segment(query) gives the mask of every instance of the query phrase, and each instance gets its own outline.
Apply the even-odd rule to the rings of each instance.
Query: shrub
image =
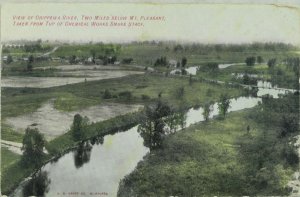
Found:
[[[112,95],[109,90],[106,89],[104,92],[103,97],[103,99],[108,99],[112,98]]]
[[[132,93],[129,91],[124,91],[119,93],[119,97],[127,100],[131,100],[132,96]]]
[[[142,100],[150,100],[150,97],[148,95],[142,94],[144,95],[141,95]]]
[[[206,95],[207,96],[211,97],[214,92],[214,90],[213,90],[209,88],[208,90],[207,88]]]

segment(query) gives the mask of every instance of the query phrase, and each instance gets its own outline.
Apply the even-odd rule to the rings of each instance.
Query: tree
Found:
[[[188,73],[183,67],[181,70],[181,75],[187,75]]]
[[[78,141],[79,140],[83,139],[84,137],[84,131],[86,128],[88,124],[88,118],[86,117],[83,118],[80,114],[76,114],[74,117],[72,126],[71,127],[72,134],[74,139]]]
[[[276,58],[271,58],[273,59],[269,59],[267,63],[268,67],[270,68],[274,68],[275,64],[276,66],[276,60],[277,62]]]
[[[73,55],[69,57],[69,63],[72,64],[76,63],[76,57],[77,56]]]
[[[110,60],[110,64],[114,64],[117,60],[117,57],[116,56],[112,56]]]
[[[284,137],[291,133],[294,133],[298,131],[299,127],[299,114],[287,113],[283,113],[282,117],[280,121],[281,130],[280,131],[280,137]]]
[[[248,85],[253,85],[257,84],[257,79],[253,78],[252,78],[246,73],[245,73],[242,78],[242,83]]]
[[[192,75],[191,73],[189,76],[189,85],[192,85],[193,82]]]
[[[185,67],[185,66],[187,63],[187,58],[185,57],[183,57],[181,61],[181,66],[184,67]]]
[[[27,71],[32,71],[33,69],[33,65],[32,65],[34,61],[34,59],[33,55],[30,55],[28,58],[27,67]]]
[[[251,66],[255,65],[256,58],[252,56],[253,57],[247,57],[245,61],[245,63],[248,65],[246,66]]]
[[[261,56],[257,56],[257,57],[256,61],[260,64],[263,63],[264,60],[263,59]]]
[[[112,95],[108,89],[105,89],[103,96],[103,99],[108,99],[112,98]]]
[[[184,49],[182,45],[179,44],[175,46],[173,50],[176,52],[180,51],[184,51],[182,50]]]
[[[183,99],[185,92],[183,85],[182,87],[179,87],[179,88],[175,90],[175,96],[179,99]]]
[[[92,56],[92,62],[95,63],[96,53],[97,52],[93,49],[91,49],[90,52]]]
[[[28,61],[29,63],[33,63],[34,61],[34,59],[33,55],[31,55],[28,57]]]
[[[133,60],[133,58],[124,58],[122,61],[122,63],[126,64],[130,64]]]
[[[27,128],[23,139],[23,144],[22,149],[23,151],[22,162],[25,166],[33,164],[36,168],[37,167],[41,164],[42,159],[44,155],[43,151],[45,143],[45,140],[43,135],[39,132],[37,128],[31,129],[33,128]]]
[[[225,118],[226,114],[227,113],[229,108],[230,108],[230,100],[227,94],[221,94],[218,104],[219,113],[222,118]]]
[[[155,64],[154,62],[154,66],[166,66],[167,64],[167,60],[165,56],[163,56],[161,57],[156,59]]]
[[[203,113],[202,114],[204,118],[205,121],[208,121],[209,119],[209,117],[211,113],[213,110],[212,105],[210,103],[206,103],[203,108]]]
[[[250,126],[248,125],[246,129],[247,130],[247,134],[249,134],[250,130]]]
[[[6,63],[9,64],[12,62],[13,62],[12,56],[10,55],[8,55],[7,58]]]
[[[164,120],[171,112],[171,108],[166,104],[159,100],[158,101],[154,106],[146,106],[142,117],[141,123],[138,128],[138,131],[144,139],[144,146],[149,147],[150,151],[160,147],[162,143],[163,137],[165,135],[166,131],[164,128],[166,124]]]
[[[165,121],[168,127],[168,134],[175,133],[179,128],[180,125],[182,129],[184,128],[185,124],[186,117],[185,116],[184,117],[185,113],[172,111],[171,114],[166,117]]]
[[[210,62],[210,63],[205,64],[202,66],[200,68],[201,71],[207,71],[213,73],[217,72],[219,70],[219,66],[218,66],[219,64],[214,62]]]

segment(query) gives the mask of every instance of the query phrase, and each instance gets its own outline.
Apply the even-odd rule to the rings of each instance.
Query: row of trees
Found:
[[[200,70],[203,71],[213,73],[217,72],[219,69],[219,64],[215,62],[211,62],[207,63],[200,67]]]
[[[156,59],[155,64],[154,62],[154,66],[167,66],[168,65],[167,58],[164,56],[161,57]]]
[[[94,56],[92,56],[91,63],[95,64],[97,63],[97,59],[101,60],[102,61],[101,64],[105,65],[110,64],[114,64],[117,60],[117,56],[114,55],[114,56],[99,55],[98,57]],[[83,59],[78,58],[76,55],[71,55],[69,58],[69,63],[71,64],[75,64],[82,61],[87,61],[87,60],[83,58]],[[131,59],[126,59],[126,62],[130,62],[133,60]]]
[[[49,45],[42,45],[42,41],[40,38],[39,40],[31,42],[25,43],[27,44],[13,45],[4,45],[3,48],[3,53],[8,53],[12,50],[9,49],[18,49],[23,50],[28,53],[38,52],[47,51],[51,49],[51,46]]]
[[[267,64],[269,68],[274,68],[277,62],[277,59],[276,58],[272,58],[268,60]]]
[[[154,63],[154,66],[168,66],[168,64],[169,64],[167,59],[166,56],[162,56],[162,57],[156,59]],[[182,61],[177,61],[176,67],[178,68],[181,67],[185,67],[187,63],[187,61],[188,61],[186,57],[184,57],[180,60]]]
[[[154,105],[149,105],[145,107],[138,129],[138,131],[144,139],[144,145],[150,149],[150,151],[161,147],[165,135],[176,132],[181,126],[182,130],[185,126],[185,118],[186,120],[185,112],[178,112],[171,108],[168,104],[163,102],[159,99]]]
[[[193,44],[188,44],[184,45],[180,44],[177,44],[173,46],[173,51],[176,52],[190,51],[197,52],[201,54],[205,53],[222,52],[229,52],[227,51],[233,52],[237,52],[258,51],[286,51],[297,50],[297,47],[294,46],[290,44],[280,43],[263,43],[243,44],[199,44],[195,43]]]
[[[186,122],[186,112],[182,109],[179,111],[172,109],[168,104],[163,102],[159,99],[154,105],[149,105],[145,107],[138,129],[138,131],[144,139],[144,145],[150,149],[150,151],[160,148],[163,142],[164,137],[169,134],[176,132],[179,128],[184,129]],[[218,104],[219,113],[221,120],[225,118],[229,108],[230,108],[230,100],[227,94],[221,94]],[[208,121],[211,113],[213,110],[213,104],[208,103],[203,106],[203,114],[205,121]]]
[[[5,63],[8,64],[12,63],[13,61],[13,59],[11,55],[8,55],[6,60]]]
[[[247,57],[245,61],[246,65],[249,66],[254,66],[256,62],[260,64],[264,62],[262,61],[264,61],[262,57],[260,56],[254,57],[256,56],[250,56],[252,57]]]
[[[230,107],[230,103],[231,103],[229,96],[226,94],[221,94],[219,100],[217,104],[218,106],[219,114],[219,118],[221,119],[225,119],[226,115],[227,114]],[[203,107],[203,111],[202,115],[203,115],[205,121],[207,122],[209,119],[213,110],[213,104],[211,103],[205,103]]]

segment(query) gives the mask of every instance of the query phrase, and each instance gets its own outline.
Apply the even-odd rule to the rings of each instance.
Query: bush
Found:
[[[185,69],[181,69],[181,74],[183,75],[187,75],[187,71]]]
[[[142,89],[148,87],[148,85],[138,85],[137,84],[136,89]]]
[[[103,97],[103,99],[109,99],[113,97],[109,90],[106,89],[104,92]]]
[[[132,93],[129,91],[124,91],[119,93],[119,97],[127,100],[131,100],[132,98]]]
[[[175,94],[176,98],[182,99],[184,95],[185,92],[184,87],[180,87],[177,89],[176,90]]]
[[[284,151],[284,153],[283,154],[286,161],[290,166],[297,166],[299,163],[299,157],[297,153],[294,149],[293,147],[288,146]]]
[[[269,68],[273,68],[276,64],[277,61],[276,58],[271,58],[273,59],[268,60],[267,64]]]
[[[142,94],[144,95],[141,95],[142,100],[150,100],[150,97],[148,95]]]
[[[122,63],[126,64],[130,64],[133,60],[133,58],[124,58],[122,61]]]
[[[215,90],[213,90],[209,88],[208,90],[207,88],[206,95],[207,96],[211,97],[213,95],[214,91]]]
[[[259,63],[263,63],[264,60],[263,59],[261,56],[257,56],[256,62],[257,61]]]
[[[245,61],[245,63],[248,65],[246,66],[251,66],[255,65],[256,57],[252,57],[254,56],[250,57],[247,57]]]
[[[217,72],[219,69],[218,65],[220,64],[214,62],[210,62],[210,63],[205,64],[200,67],[199,69],[200,71],[213,72]]]

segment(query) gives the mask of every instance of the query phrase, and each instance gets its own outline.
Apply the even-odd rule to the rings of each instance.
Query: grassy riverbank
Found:
[[[296,133],[287,137],[278,137],[278,125],[264,124],[265,120],[259,115],[260,108],[254,108],[230,113],[225,120],[215,119],[207,123],[200,123],[187,128],[183,131],[171,135],[166,138],[161,149],[156,150],[147,155],[145,159],[139,163],[135,170],[121,181],[118,196],[212,196],[237,196],[248,195],[252,196],[261,195],[287,195],[289,191],[286,187],[287,182],[290,178],[293,169],[297,167],[297,159],[290,155],[295,155],[288,143]],[[280,122],[279,116],[278,112],[270,114],[272,120]],[[247,125],[251,126],[248,133],[247,130]],[[279,105],[272,107],[279,109]],[[261,118],[261,122],[256,120]],[[299,117],[298,113],[294,116]],[[299,129],[295,130],[299,133]]]
[[[14,163],[19,161],[20,157],[21,156],[10,151],[5,147],[1,147],[1,172],[5,171],[6,168],[10,166]]]

